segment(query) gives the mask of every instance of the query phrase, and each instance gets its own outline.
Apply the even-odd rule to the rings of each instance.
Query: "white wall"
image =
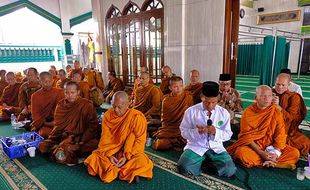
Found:
[[[246,7],[242,6],[242,8],[244,8],[246,13],[244,18],[240,20],[240,24],[252,25],[255,26],[256,24],[256,19],[257,15],[262,14],[264,14],[280,12],[296,10],[301,10],[301,17],[299,21],[279,23],[262,25],[257,25],[260,26],[264,27],[275,28],[285,30],[287,31],[300,33],[301,25],[302,27],[303,17],[303,11],[304,11],[303,7],[298,7],[298,1],[296,0],[260,0],[258,1],[254,1],[254,5],[253,9],[251,8]],[[292,71],[293,72],[297,72],[298,61],[299,57],[300,46],[300,42],[294,42],[296,41],[292,42],[291,43],[291,51],[290,58],[288,66]],[[258,12],[257,9],[261,7],[265,8],[263,12]]]
[[[224,22],[225,8],[225,0],[163,0],[164,8],[164,53],[165,65],[170,65],[174,73],[183,77],[186,83],[189,82],[189,72],[193,69],[197,69],[201,72],[201,81],[212,80],[218,81],[218,75],[222,72],[223,58]],[[128,1],[118,0],[93,0],[93,7],[94,19],[99,25],[98,31],[100,31],[100,35],[99,42],[102,47],[106,47],[105,30],[105,21],[104,19],[108,10],[112,4],[122,11]],[[107,64],[106,49],[102,48],[103,54],[102,59],[103,73],[107,74]],[[145,0],[133,0],[140,8]]]

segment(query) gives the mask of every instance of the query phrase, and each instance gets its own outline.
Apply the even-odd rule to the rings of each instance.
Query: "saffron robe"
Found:
[[[162,93],[160,89],[154,85],[147,85],[149,86],[145,87],[140,86],[140,87],[136,89],[134,101],[133,108],[138,110],[142,112],[146,117],[150,116],[155,119],[160,119],[161,105],[161,104],[163,97]]]
[[[42,137],[47,138],[53,128],[52,126],[48,126],[43,123],[48,122],[50,122],[54,120],[54,113],[56,106],[60,100],[64,98],[64,93],[62,89],[54,88],[48,89],[50,90],[45,90],[41,88],[41,89],[34,93],[31,98],[32,102],[31,105],[32,121],[31,125],[33,131],[38,131],[38,132]]]
[[[160,88],[164,96],[165,95],[171,93],[171,90],[169,88],[169,82],[170,78],[163,77],[165,78],[161,78]]]
[[[115,92],[124,90],[125,88],[125,86],[122,80],[118,78],[115,78],[112,82],[111,79],[106,87],[106,88],[103,93],[103,95],[106,99],[108,96],[110,102],[110,100],[111,100]]]
[[[195,85],[189,84],[185,87],[185,91],[189,91],[192,95],[193,96],[194,104],[200,103],[201,101],[200,94],[201,96],[203,84],[199,82],[200,83],[193,84]]]
[[[307,112],[306,106],[304,102],[302,97],[298,93],[286,91],[285,93],[281,94],[282,95],[278,94],[276,95],[279,96],[279,104],[282,108],[282,112],[283,114],[286,127],[286,131],[288,136],[287,141],[288,145],[292,146],[298,149],[302,155],[306,156],[309,153],[310,149],[310,142],[309,138],[302,133],[299,128],[300,123],[305,119]]]
[[[53,85],[51,86],[56,87],[58,80],[61,80],[56,76],[54,76],[53,79]]]
[[[64,87],[65,83],[70,81],[70,79],[66,78],[64,78],[66,79],[62,81],[61,79],[58,80],[56,84],[56,88],[59,88],[64,89]]]
[[[55,158],[55,154],[57,149],[63,149],[65,155],[65,159],[62,163],[70,164],[74,164],[78,163],[78,157],[82,157],[88,155],[96,148],[98,144],[98,140],[96,138],[98,129],[97,124],[98,126],[97,114],[92,102],[86,99],[82,98],[78,98],[75,102],[68,102],[66,99],[62,99],[57,105],[55,110],[54,119],[54,128],[46,140],[39,144],[39,149],[41,153],[52,153],[52,158],[56,159]]]
[[[144,152],[146,137],[147,121],[143,114],[139,111],[134,109],[129,109],[123,116],[119,117],[114,113],[113,109],[109,109],[104,115],[102,126],[102,132],[100,141],[98,147],[84,162],[88,169],[89,175],[95,176],[98,174],[101,180],[108,183],[119,177],[119,179],[124,180],[130,183],[133,181],[135,176],[139,176],[151,179],[153,175],[153,163]],[[119,168],[111,163],[109,159],[112,155],[119,159],[124,155],[128,161],[125,164]]]
[[[8,86],[8,83],[4,80],[0,80],[0,98],[2,95],[3,91],[6,86]]]
[[[90,88],[87,82],[83,81],[81,81],[79,82],[80,88],[80,96],[83,98],[89,99],[89,90]]]
[[[18,92],[21,85],[21,83],[15,83],[13,86],[9,85],[6,87],[5,88],[0,99],[0,105],[3,105],[4,103],[8,106],[10,107],[10,112],[15,113],[17,113],[21,111],[18,104]]]
[[[193,105],[193,97],[189,92],[185,91],[180,95],[176,96],[171,93],[164,96],[162,106],[161,115],[162,113],[161,120],[162,125],[154,135],[155,139],[153,148],[157,150],[163,150],[172,148],[178,151],[183,149],[186,144],[186,140],[182,136],[179,127],[182,121],[184,113],[186,109]]]
[[[254,142],[259,146],[261,150],[266,150],[266,146],[267,147],[271,145],[275,148],[281,151],[281,156],[277,159],[277,163],[276,167],[283,168],[287,168],[294,169],[299,157],[299,153],[297,149],[286,144],[286,138],[285,125],[281,111],[278,111],[275,105],[271,105],[263,110],[259,109],[255,103],[246,109],[245,109],[242,115],[241,122],[240,132],[237,140],[234,144],[227,148],[227,151],[231,154],[233,158],[239,160],[244,166],[249,168],[255,166],[262,167],[264,160],[248,145]]]

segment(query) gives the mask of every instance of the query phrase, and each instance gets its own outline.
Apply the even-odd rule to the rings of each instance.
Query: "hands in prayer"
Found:
[[[261,155],[260,155],[264,161],[263,164],[263,166],[270,167],[275,167],[277,163],[277,160],[278,156],[276,154],[267,152],[268,151],[262,151]]]
[[[126,163],[127,159],[126,160],[125,156],[122,157],[118,160],[116,157],[112,156],[109,158],[111,163],[117,167],[120,168],[121,167]]]
[[[211,135],[215,135],[216,131],[215,127],[213,125],[207,126],[200,126],[198,125],[196,126],[198,129],[199,134],[202,134],[207,133]]]

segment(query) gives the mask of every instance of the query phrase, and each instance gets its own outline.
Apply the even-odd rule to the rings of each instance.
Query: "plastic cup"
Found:
[[[150,137],[148,137],[146,141],[146,145],[147,147],[151,146],[151,144],[152,138]]]
[[[304,168],[297,168],[297,176],[296,174],[297,179],[301,181],[304,180],[305,176],[305,172]]]
[[[27,152],[28,152],[30,157],[35,157],[35,155],[36,147],[29,147],[28,149],[27,147]]]

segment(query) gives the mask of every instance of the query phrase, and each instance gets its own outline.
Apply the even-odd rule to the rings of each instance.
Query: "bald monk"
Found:
[[[69,81],[71,80],[67,78],[66,79],[66,74],[65,70],[61,69],[58,71],[58,77],[59,79],[56,84],[56,88],[59,88],[64,89],[64,84]]]
[[[102,126],[102,132],[100,141],[98,147],[84,162],[88,169],[89,174],[93,176],[99,175],[100,179],[104,182],[108,183],[111,182],[117,178],[127,181],[128,183],[139,182],[139,177],[144,177],[148,179],[151,179],[153,175],[152,168],[153,170],[153,163],[144,152],[144,149],[146,141],[146,135],[147,121],[143,114],[137,110],[128,108],[129,104],[129,98],[126,92],[120,91],[115,93],[112,99],[112,104],[113,108],[109,109],[104,115]]]
[[[34,92],[38,91],[41,87],[41,85],[38,78],[38,72],[36,68],[31,67],[26,70],[27,81],[22,84],[19,89],[19,93],[18,98],[19,106],[21,110],[21,112],[18,117],[18,121],[21,121],[26,119],[30,119],[31,113],[30,107],[31,103],[31,96]]]
[[[40,74],[40,81],[42,88],[34,93],[33,94],[31,98],[31,107],[32,117],[31,130],[33,131],[37,131],[42,137],[47,138],[50,133],[54,127],[54,112],[57,104],[60,100],[64,98],[64,93],[62,89],[56,88],[53,87],[53,80],[52,75],[48,72],[43,72],[41,73]]]
[[[163,79],[162,77],[161,80],[160,88],[163,94],[164,95],[169,94],[171,91],[169,87],[169,81],[172,76],[175,76],[172,72],[170,67],[166,65],[167,66],[163,66],[161,70],[163,75]]]
[[[190,71],[190,84],[189,84],[185,87],[185,91],[187,91],[191,93],[193,97],[194,103],[195,104],[202,102],[200,96],[202,92],[202,84],[199,79],[200,73],[199,75],[199,71],[194,69]]]
[[[88,83],[84,81],[82,81],[82,75],[81,77],[80,73],[74,73],[73,76],[72,80],[76,82],[80,85],[80,96],[83,98],[89,99],[89,90],[90,88]]]
[[[2,94],[4,89],[8,84],[6,81],[5,77],[6,73],[6,71],[4,70],[0,70],[0,98]]]
[[[176,76],[171,77],[169,82],[169,86],[171,93],[164,96],[162,106],[162,115],[161,119],[162,125],[154,135],[155,139],[153,147],[156,150],[160,150],[173,149],[177,151],[182,150],[186,143],[186,142],[181,135],[179,127],[182,121],[184,113],[187,109],[193,105],[193,99],[192,95],[188,92],[184,91],[183,82],[183,78]]]
[[[299,128],[300,123],[305,119],[307,111],[306,106],[301,95],[295,92],[289,92],[288,88],[290,80],[290,75],[284,73],[280,73],[277,77],[275,84],[274,92],[276,96],[273,101],[277,106],[277,108],[283,113],[286,128],[287,138],[287,144],[296,148],[299,150],[301,155],[305,156],[309,153],[310,149],[310,142],[309,138],[302,133]]]
[[[80,66],[80,62],[76,60],[74,62],[74,67],[71,71],[70,74],[67,70],[68,74],[68,78],[71,79],[73,78],[73,74],[78,73],[81,75],[83,81],[84,77],[84,75],[81,67]]]
[[[139,82],[140,82],[139,86],[135,91],[135,95],[133,103],[133,108],[138,110],[142,112],[148,120],[149,119],[160,119],[161,105],[162,100],[163,96],[161,90],[156,86],[149,83],[150,79],[150,75],[146,72],[142,72],[139,78],[140,78]]]
[[[131,98],[133,100],[135,96],[135,93],[137,89],[141,83],[140,82],[140,75],[139,77],[135,79],[132,93]],[[141,66],[140,68],[140,72],[139,76],[141,73],[148,72],[148,70],[145,66]],[[151,77],[149,77],[149,84],[154,84],[154,83]]]
[[[272,104],[272,92],[271,88],[265,85],[262,85],[256,88],[256,94],[255,98],[256,102],[246,109],[243,112],[241,120],[240,132],[237,141],[226,150],[233,156],[233,158],[241,162],[244,166],[249,168],[254,166],[261,167],[273,167],[294,169],[299,157],[299,153],[297,149],[286,144],[286,138],[285,125],[282,114],[277,108],[276,104]]]
[[[108,80],[109,80],[108,84],[105,89],[103,93],[104,98],[107,103],[110,103],[111,100],[115,92],[116,93],[117,91],[121,91],[125,89],[125,86],[122,80],[116,77],[116,73],[113,71],[112,71],[108,73]]]
[[[17,83],[15,75],[13,72],[8,72],[5,77],[8,84],[9,85],[5,87],[1,97],[0,98],[0,106],[3,106],[2,111],[3,111],[2,120],[2,121],[7,120],[11,119],[10,118],[11,113],[19,113],[20,111],[18,104],[18,91],[21,85],[21,83]]]
[[[57,104],[54,116],[54,128],[46,140],[39,144],[39,151],[44,154],[52,154],[52,159],[59,163],[66,164],[70,166],[80,163],[84,159],[79,159],[87,156],[98,146],[98,141],[96,138],[98,128],[97,114],[92,102],[79,96],[79,86],[75,81],[70,81],[65,84],[64,90],[65,92],[65,98],[63,99]]]
[[[57,82],[59,79],[57,75],[57,72],[56,67],[54,70],[55,65],[53,68],[51,65],[51,69],[49,71],[50,75],[51,74],[53,81],[52,85],[54,86],[52,87],[56,87]]]

